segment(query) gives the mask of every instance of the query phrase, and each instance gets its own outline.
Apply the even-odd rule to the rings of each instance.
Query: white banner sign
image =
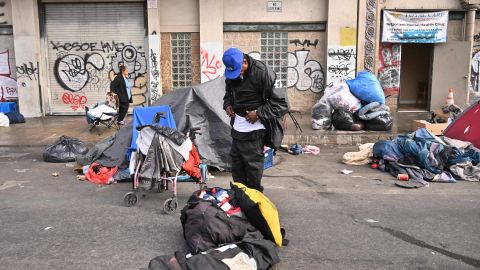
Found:
[[[447,41],[448,11],[435,12],[419,13],[396,12],[390,11],[385,11],[383,19],[383,27],[382,42],[401,43],[442,43]]]

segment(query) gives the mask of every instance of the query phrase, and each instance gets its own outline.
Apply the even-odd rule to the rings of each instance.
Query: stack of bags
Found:
[[[326,130],[330,129],[332,125],[335,129],[339,130],[358,131],[364,129],[378,131],[384,131],[391,130],[393,121],[390,116],[389,107],[385,105],[385,97],[379,81],[373,74],[366,71],[361,71],[356,78],[348,81],[334,84],[326,89],[323,97],[312,107],[312,128],[317,130],[320,129]]]

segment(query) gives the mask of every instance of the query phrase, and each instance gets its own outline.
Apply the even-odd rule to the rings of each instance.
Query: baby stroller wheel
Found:
[[[178,206],[178,203],[176,198],[169,198],[171,199],[167,199],[164,204],[164,210],[166,214],[171,214],[175,212]]]
[[[130,207],[135,206],[138,200],[138,197],[136,193],[134,192],[129,192],[125,194],[124,199],[125,206]]]

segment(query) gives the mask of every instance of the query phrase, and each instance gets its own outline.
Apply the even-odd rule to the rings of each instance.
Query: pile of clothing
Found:
[[[365,129],[376,131],[384,131],[391,130],[393,122],[390,116],[390,111],[389,107],[385,105],[385,97],[379,81],[373,74],[366,71],[361,71],[356,78],[345,82],[335,83],[326,89],[323,97],[312,107],[312,128],[326,130],[330,129],[332,125],[337,130],[357,131]]]
[[[470,143],[457,140],[446,137],[441,138],[431,134],[427,129],[423,128],[411,133],[397,136],[393,141],[380,141],[374,144],[373,149],[373,156],[380,158],[379,169],[390,173],[396,177],[400,174],[408,174],[410,180],[425,186],[430,182],[440,182],[453,183],[457,180],[480,181],[480,150],[476,148]]]
[[[284,238],[284,232],[280,227],[277,210],[271,201],[262,193],[254,189],[250,189],[239,183],[232,183],[230,191],[220,188],[205,189],[194,192],[181,212],[181,222],[185,239],[190,253],[178,251],[173,255],[159,256],[150,261],[148,269],[153,270],[214,269],[243,269],[247,270],[262,269],[269,269],[280,261],[277,248],[288,243]]]

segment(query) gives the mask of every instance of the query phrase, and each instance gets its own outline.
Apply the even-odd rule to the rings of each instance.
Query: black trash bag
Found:
[[[365,128],[366,130],[377,131],[387,131],[391,130],[393,125],[393,121],[389,114],[385,114],[387,115],[381,115],[371,120],[367,121],[365,121]]]
[[[350,131],[355,121],[353,114],[345,110],[339,109],[340,110],[335,110],[332,115],[332,123],[336,130],[343,130]]]
[[[13,112],[8,112],[4,114],[8,117],[10,124],[25,123],[25,119],[23,115],[18,112],[17,112],[11,111]]]
[[[83,142],[76,138],[72,138],[67,136],[61,136],[58,141],[51,145],[47,146],[43,152],[43,158],[45,162],[61,163],[62,162],[72,162],[76,160],[76,155],[82,154],[86,154],[88,152],[88,148]]]

